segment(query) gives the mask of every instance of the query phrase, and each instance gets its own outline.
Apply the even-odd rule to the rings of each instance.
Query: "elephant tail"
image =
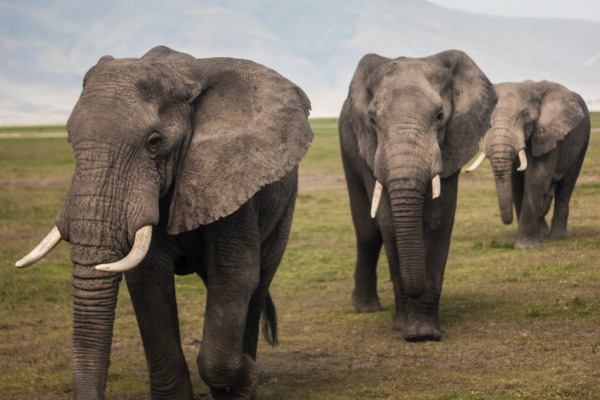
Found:
[[[263,315],[262,328],[264,337],[267,342],[272,346],[278,345],[277,330],[277,318],[276,309],[271,296],[268,292],[265,298],[265,303],[263,311]]]

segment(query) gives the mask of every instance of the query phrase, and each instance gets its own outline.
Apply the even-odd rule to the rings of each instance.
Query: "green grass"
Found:
[[[40,125],[38,126],[0,126],[0,133],[38,133],[42,134],[53,133],[65,133],[66,129],[65,125]]]
[[[591,124],[592,128],[600,128],[600,111],[592,111],[594,112],[590,112],[590,114]]]
[[[343,175],[343,170],[341,160],[338,134],[337,119],[331,118],[321,118],[311,120],[311,126],[315,134],[310,150],[303,159],[300,165],[299,173],[302,175]]]
[[[517,224],[502,225],[499,215],[491,168],[487,161],[474,173],[461,175],[457,213],[441,302],[442,342],[406,343],[392,327],[393,295],[385,258],[379,264],[379,294],[385,310],[372,314],[356,314],[349,301],[353,284],[354,236],[345,189],[300,190],[288,249],[271,288],[279,315],[280,345],[272,349],[262,340],[259,345],[259,397],[263,399],[446,399],[595,399],[600,385],[600,143],[600,133],[594,133],[571,203],[570,238],[546,241],[538,248],[525,251],[512,250]],[[70,147],[65,138],[0,139],[0,179],[12,184],[0,186],[0,399],[71,399],[71,317],[69,245],[63,242],[44,260],[25,270],[14,269],[14,261],[26,253],[50,228],[63,199],[73,165]],[[125,284],[120,293],[107,389],[108,399],[148,399],[148,379],[142,346]],[[183,345],[197,396],[208,392],[199,378],[195,361],[201,339],[205,290],[197,276],[176,277]],[[311,120],[315,134],[314,143],[300,166],[301,176],[341,176],[336,120]],[[593,115],[593,126],[600,127],[599,113]]]

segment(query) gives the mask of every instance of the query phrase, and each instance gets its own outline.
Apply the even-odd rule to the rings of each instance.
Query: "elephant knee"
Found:
[[[236,357],[221,355],[217,355],[213,352],[201,349],[197,359],[197,362],[200,374],[205,383],[211,388],[211,395],[216,400],[223,398],[231,398],[232,394],[236,394],[237,398],[246,398],[251,399],[257,384],[258,376],[258,372],[254,361],[246,354]]]

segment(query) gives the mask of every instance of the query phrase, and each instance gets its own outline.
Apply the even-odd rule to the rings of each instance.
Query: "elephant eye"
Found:
[[[159,149],[160,148],[163,141],[162,137],[159,133],[155,132],[149,136],[147,143],[147,149],[152,153],[156,153]]]
[[[444,114],[443,111],[439,111],[436,117],[436,118],[438,122],[442,122],[444,118]]]

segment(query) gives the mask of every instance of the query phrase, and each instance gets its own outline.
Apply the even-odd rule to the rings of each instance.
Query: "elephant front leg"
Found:
[[[192,399],[192,387],[187,366],[181,345],[177,307],[176,302],[172,261],[165,255],[158,255],[156,251],[151,250],[144,261],[135,269],[126,274],[126,280],[137,319],[144,346],[150,377],[152,399]]]
[[[258,372],[254,361],[250,355],[243,352],[247,313],[253,291],[256,289],[258,281],[258,267],[255,274],[249,274],[248,269],[221,265],[210,267],[207,279],[207,297],[203,340],[197,360],[200,375],[210,388],[212,397],[216,400],[223,399],[252,399],[257,386]]]
[[[377,273],[376,268],[383,240],[375,219],[371,218],[370,213],[371,204],[365,188],[357,182],[347,178],[352,217],[356,236],[356,260],[354,276],[354,288],[352,294],[352,304],[358,312],[375,312],[381,309],[380,301],[377,292]],[[378,215],[385,215],[385,205],[381,204]],[[374,185],[374,180],[371,189]]]
[[[252,355],[244,352],[248,312],[251,301],[259,286],[260,274],[260,240],[256,212],[247,202],[242,208],[226,218],[217,221],[205,230],[204,242],[209,244],[206,261],[205,283],[207,288],[207,295],[202,344],[197,359],[198,368],[202,378],[210,388],[212,397],[216,400],[225,399],[254,399],[258,378],[258,372]]]
[[[543,170],[549,168],[541,166],[541,163],[537,164],[532,164],[526,172],[523,197],[520,216],[518,222],[518,227],[515,246],[516,249],[525,249],[537,247],[542,243],[545,231],[547,232],[547,225],[544,218],[545,212],[545,208],[550,208],[551,197],[545,200],[545,196],[551,183],[551,176]]]
[[[425,262],[426,268],[426,289],[424,295],[417,299],[407,299],[404,314],[404,319],[402,330],[404,339],[408,341],[424,341],[428,340],[439,341],[442,335],[439,323],[439,305],[446,263],[449,250],[455,213],[458,182],[458,173],[442,181],[441,197],[436,200],[428,200],[425,205],[424,214],[424,226],[423,231],[426,256]]]
[[[357,261],[355,266],[354,279],[355,285],[352,294],[352,301],[353,305],[358,312],[363,312],[367,313],[379,311],[381,308],[380,301],[377,292],[377,273],[376,269],[382,243],[381,235],[379,233],[376,226],[369,226],[366,231],[357,234]]]

